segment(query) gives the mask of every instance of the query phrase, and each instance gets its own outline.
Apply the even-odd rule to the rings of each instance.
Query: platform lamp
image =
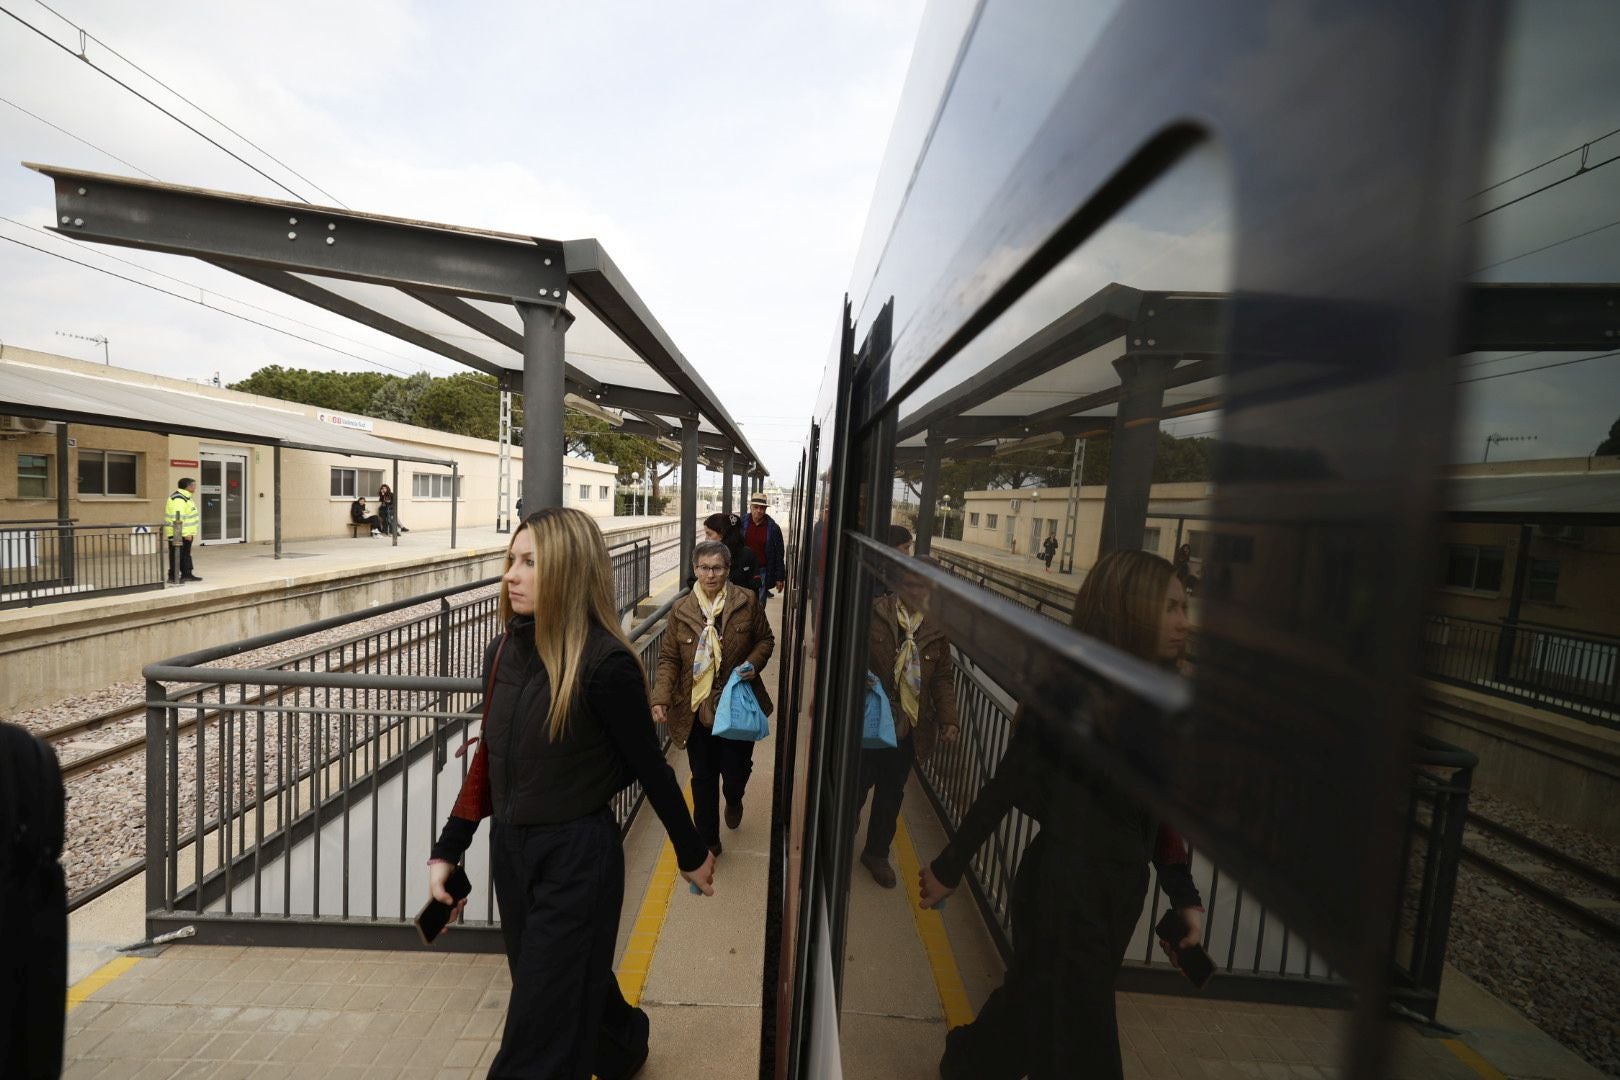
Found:
[[[949,525],[951,509],[951,496],[947,493],[941,495],[940,501],[943,506],[943,520],[940,535],[944,538],[949,539]]]
[[[636,496],[640,491],[642,474],[638,471],[632,471],[632,478],[633,484],[631,509],[633,514],[637,513]]]

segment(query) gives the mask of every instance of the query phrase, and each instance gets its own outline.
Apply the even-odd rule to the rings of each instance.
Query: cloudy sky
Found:
[[[790,483],[807,414],[829,350],[922,11],[922,0],[826,0],[795,4],[491,3],[455,9],[390,0],[260,5],[90,0],[0,0],[0,6],[78,52],[80,27],[92,34],[87,56],[313,202],[558,238],[598,237],[694,366],[720,396],[776,477]],[[0,17],[0,219],[0,234],[184,295],[181,300],[0,241],[0,343],[100,360],[102,347],[67,336],[107,336],[115,366],[229,383],[266,364],[332,369],[453,372],[455,364],[191,260],[71,243],[33,230],[52,221],[51,183],[17,163],[30,160],[286,199],[286,192],[3,13]],[[160,87],[134,63],[281,160],[279,165]],[[315,345],[205,309],[198,298],[321,343]]]

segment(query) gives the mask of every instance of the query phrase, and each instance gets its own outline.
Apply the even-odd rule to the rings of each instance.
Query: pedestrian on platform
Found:
[[[767,601],[772,591],[780,592],[786,580],[785,543],[780,527],[767,513],[768,501],[762,493],[750,497],[749,515],[744,525],[744,540],[755,556],[761,568],[761,580],[758,594],[761,604]]]
[[[167,500],[164,513],[164,536],[169,546],[168,583],[173,584],[202,581],[194,572],[192,547],[200,526],[200,509],[195,501],[196,481],[189,477],[182,477]],[[177,524],[179,540],[176,544]]]
[[[378,515],[384,523],[384,531],[390,534],[399,533],[408,533],[411,529],[403,526],[399,519],[398,510],[398,504],[390,485],[384,483],[379,487],[378,498]]]
[[[382,517],[368,510],[364,496],[358,496],[351,505],[350,516],[354,524],[370,526],[372,537],[377,537],[381,535],[385,525]]]
[[[726,827],[734,830],[741,825],[745,789],[751,772],[754,742],[715,737],[711,732],[719,699],[733,670],[748,662],[739,678],[754,691],[763,712],[768,715],[773,706],[760,675],[774,650],[774,636],[761,603],[750,589],[730,583],[731,553],[724,543],[707,540],[696,545],[692,558],[698,584],[674,603],[663,638],[651,700],[654,718],[667,725],[676,747],[685,747],[689,759],[695,823],[710,851],[719,856],[723,847],[719,834],[719,798],[724,787]]]
[[[1047,573],[1051,572],[1052,563],[1059,545],[1055,535],[1049,534],[1043,542],[1043,552],[1042,556]]]
[[[64,839],[65,805],[60,764],[49,745],[23,728],[0,723],[0,884],[0,924],[6,928],[7,942],[0,954],[0,1077],[28,1080],[59,1077],[62,1071],[67,985],[67,899],[64,874],[60,861]]]
[[[879,680],[893,708],[896,748],[863,748],[860,753],[860,798],[863,805],[869,792],[876,788],[860,861],[879,886],[893,889],[897,880],[889,859],[906,783],[914,762],[926,761],[938,743],[955,743],[959,730],[950,642],[941,629],[926,618],[930,597],[926,579],[907,574],[894,590],[875,599],[869,621],[869,672]],[[937,561],[925,556],[917,560],[938,567]]]
[[[615,1080],[633,1075],[647,1058],[648,1017],[623,1000],[612,966],[624,892],[624,857],[611,800],[637,780],[672,842],[682,877],[712,896],[714,862],[689,816],[679,785],[658,747],[647,698],[645,673],[615,610],[610,560],[601,532],[589,516],[573,508],[546,508],[521,523],[510,542],[498,605],[507,629],[486,647],[482,675],[489,692],[487,719],[459,797],[433,851],[429,867],[430,894],[452,904],[445,886],[484,816],[492,816],[491,859],[512,986],[501,1044],[490,1077]]]
[[[1123,1076],[1114,1001],[1115,980],[1146,898],[1150,860],[1172,907],[1181,911],[1189,931],[1176,949],[1200,944],[1203,912],[1184,841],[1123,793],[1101,769],[1075,756],[1076,732],[1110,740],[1118,718],[1117,703],[1098,692],[1062,717],[1021,709],[1005,757],[971,805],[950,844],[918,874],[922,907],[931,909],[954,891],[974,853],[1014,805],[1038,821],[1041,827],[1019,864],[1012,895],[1013,957],[1002,986],[992,993],[973,1023],[950,1030],[939,1072],[943,1079],[1028,1076],[1032,1080]],[[1072,626],[1083,634],[1169,670],[1177,669],[1189,630],[1186,593],[1170,562],[1142,550],[1109,553],[1089,572],[1076,598]]]
[[[731,583],[758,593],[760,586],[760,564],[743,539],[742,520],[738,515],[721,512],[710,515],[704,522],[705,540],[722,542],[727,547],[731,555],[731,567],[728,578]],[[695,578],[689,582],[689,588],[696,584]]]

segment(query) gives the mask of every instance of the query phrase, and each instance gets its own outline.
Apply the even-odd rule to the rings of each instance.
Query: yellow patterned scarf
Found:
[[[896,600],[895,608],[898,626],[904,638],[898,651],[894,672],[902,708],[914,725],[919,715],[922,684],[921,658],[916,645],[915,636],[923,621],[923,615],[910,613],[903,604]]]
[[[719,595],[711,602],[705,598],[701,585],[694,589],[693,594],[706,618],[706,624],[700,634],[693,660],[691,706],[695,713],[713,692],[715,673],[721,658],[721,643],[719,633],[726,597],[726,585],[722,583]]]

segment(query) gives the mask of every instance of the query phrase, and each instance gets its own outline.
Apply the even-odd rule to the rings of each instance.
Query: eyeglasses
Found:
[[[722,565],[701,565],[694,567],[698,573],[717,574],[726,573],[729,568]]]

